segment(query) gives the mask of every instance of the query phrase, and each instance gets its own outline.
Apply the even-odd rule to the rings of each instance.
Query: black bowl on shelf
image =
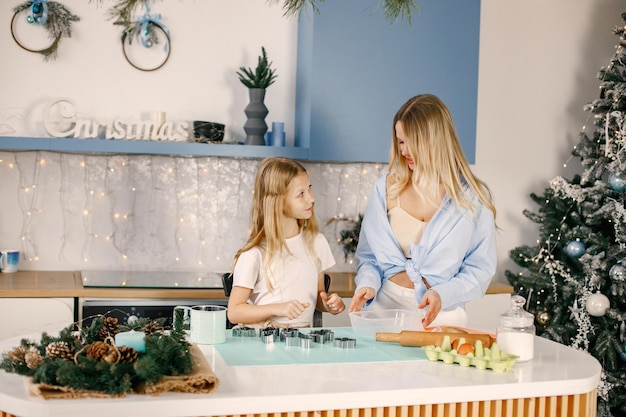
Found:
[[[219,142],[223,141],[224,137],[225,125],[219,123],[204,121],[193,121],[193,125],[194,137],[197,142],[205,143],[208,142]]]

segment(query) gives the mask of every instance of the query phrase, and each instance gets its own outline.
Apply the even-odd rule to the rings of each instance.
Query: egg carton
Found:
[[[430,345],[422,347],[429,361],[442,361],[447,364],[457,364],[463,367],[467,367],[472,366],[481,370],[490,369],[495,372],[507,372],[511,370],[519,357],[501,350],[497,343],[493,342],[490,348],[484,347],[482,341],[476,341],[474,345],[474,353],[470,352],[466,354],[459,354],[456,349],[452,348],[449,336],[445,336],[441,346]],[[465,343],[465,339],[460,338],[457,346],[461,346]]]

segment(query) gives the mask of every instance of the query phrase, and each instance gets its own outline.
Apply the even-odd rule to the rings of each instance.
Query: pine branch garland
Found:
[[[362,221],[363,221],[363,214],[359,214],[358,218],[354,219],[338,215],[328,220],[325,225],[326,226],[332,223],[341,221],[351,224],[350,228],[344,229],[340,232],[340,237],[338,241],[343,248],[344,256],[344,260],[347,261],[348,257],[355,255],[358,244]]]
[[[414,0],[379,0],[382,2],[382,6],[386,19],[393,23],[406,18],[410,27],[412,24],[413,13],[419,11],[418,3]],[[283,0],[283,8],[285,16],[292,16],[297,14],[309,7],[316,13],[320,13],[319,4],[325,0]]]
[[[154,320],[142,318],[129,325],[119,325],[119,331],[139,330],[143,328],[150,328],[152,333],[146,336],[146,353],[139,353],[131,348],[114,345],[114,338],[110,335],[102,340],[103,331],[116,327],[117,321],[105,316],[96,316],[89,325],[77,331],[74,324],[60,331],[58,338],[43,333],[39,342],[35,342],[25,339],[21,340],[20,345],[3,354],[0,361],[0,369],[21,375],[32,377],[34,382],[57,386],[68,387],[77,391],[89,391],[115,396],[122,396],[143,384],[156,384],[163,376],[187,375],[192,369],[190,345],[184,338],[179,336],[173,337],[163,332],[164,318]]]

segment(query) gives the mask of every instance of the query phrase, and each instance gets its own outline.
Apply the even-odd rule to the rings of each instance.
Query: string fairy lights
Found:
[[[333,171],[327,176],[338,178],[338,186],[330,185],[325,181],[325,192],[336,189],[337,196],[336,200],[335,215],[330,218],[326,217],[325,228],[333,224],[332,236],[328,239],[334,238],[337,249],[343,248],[341,252],[346,265],[353,270],[356,266],[354,255],[358,239],[359,220],[365,209],[367,202],[375,181],[382,176],[387,167],[386,165],[377,163],[343,164],[339,176]],[[337,260],[341,258],[336,256]]]
[[[36,247],[32,236],[33,218],[34,212],[39,212],[38,205],[39,188],[37,186],[39,182],[40,170],[45,164],[45,160],[41,158],[40,153],[37,152],[33,155],[16,155],[14,165],[17,169],[19,176],[18,201],[22,214],[23,221],[20,233],[20,238],[22,245],[23,256],[27,259],[32,261],[38,258]],[[34,159],[29,157],[34,155]],[[29,170],[32,174],[28,175]]]
[[[248,232],[254,183],[258,161],[219,157],[196,158],[123,154],[119,155],[62,153],[42,151],[0,151],[1,189],[5,196],[15,196],[0,201],[4,219],[11,218],[16,221],[3,221],[0,233],[0,243],[11,246],[20,244],[24,255],[25,269],[192,270],[229,271],[234,253],[245,241]],[[306,162],[316,190],[316,213],[321,223],[334,216],[337,209],[354,219],[363,211],[374,182],[387,166],[383,164],[339,164]],[[340,225],[334,229],[323,230],[336,253],[343,252],[334,240]],[[337,256],[336,271],[353,271],[355,264],[339,262],[344,256]]]

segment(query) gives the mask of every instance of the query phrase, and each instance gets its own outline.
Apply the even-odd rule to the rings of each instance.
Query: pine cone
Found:
[[[139,355],[137,351],[134,348],[126,346],[121,346],[118,348],[119,352],[119,362],[122,363],[129,363],[129,364],[134,362],[138,359]]]
[[[7,358],[13,363],[25,362],[25,355],[27,351],[27,348],[23,346],[18,346],[7,353]]]
[[[154,333],[159,332],[164,330],[164,328],[162,325],[155,321],[150,321],[143,327],[141,331],[145,333],[147,334],[145,335],[150,335]]]
[[[63,341],[53,342],[46,346],[46,357],[51,358],[58,358],[71,361],[73,360],[73,349],[68,343]]]
[[[30,346],[26,352],[24,357],[27,367],[31,369],[35,369],[43,362],[43,358],[39,351],[35,346]]]
[[[103,321],[103,326],[100,330],[98,336],[99,340],[104,340],[108,337],[113,337],[119,332],[120,326],[118,319],[114,317],[106,317]]]
[[[114,363],[119,359],[119,354],[116,348],[104,342],[100,341],[96,341],[91,344],[87,347],[87,357],[102,361],[109,363]]]

